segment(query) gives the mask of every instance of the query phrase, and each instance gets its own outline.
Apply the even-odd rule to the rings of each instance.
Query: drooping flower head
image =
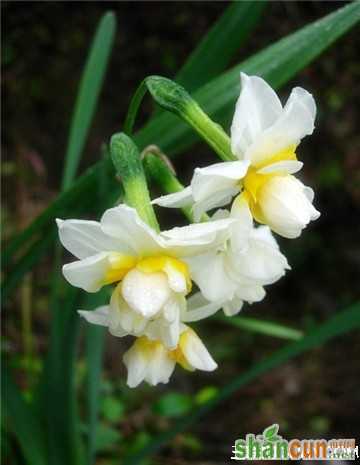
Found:
[[[302,163],[297,160],[296,150],[302,138],[313,133],[316,108],[313,97],[305,90],[298,87],[293,89],[286,105],[282,107],[280,100],[271,87],[262,78],[241,73],[241,93],[237,102],[231,128],[231,148],[238,161],[220,163],[204,168],[196,168],[190,186],[180,193],[173,194],[158,198],[153,202],[166,207],[178,207],[192,204],[195,216],[198,221],[204,212],[228,204],[232,198],[240,193],[249,205],[252,215],[258,222],[269,225],[272,230],[285,237],[292,238],[299,236],[302,230],[310,221],[318,218],[320,214],[312,205],[313,192],[292,175],[302,168]]]

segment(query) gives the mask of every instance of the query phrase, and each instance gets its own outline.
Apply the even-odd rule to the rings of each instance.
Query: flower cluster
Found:
[[[231,148],[238,161],[230,161],[195,170],[190,186],[181,191],[158,198],[152,202],[165,207],[178,207],[191,206],[196,223],[158,233],[142,220],[135,209],[123,204],[106,211],[99,222],[79,220],[57,220],[61,243],[79,260],[63,266],[63,274],[70,283],[89,292],[97,292],[103,285],[114,285],[109,304],[92,311],[78,311],[88,322],[108,327],[110,333],[116,337],[133,336],[135,341],[123,358],[128,371],[127,385],[134,388],[144,380],[152,385],[168,381],[177,363],[187,370],[213,371],[217,365],[200,339],[188,323],[206,318],[221,309],[229,317],[238,313],[245,302],[251,303],[261,301],[265,295],[264,287],[280,279],[290,267],[285,256],[281,253],[271,230],[287,238],[296,238],[310,221],[318,218],[319,212],[312,206],[313,192],[293,175],[303,167],[294,153],[301,139],[314,131],[315,105],[312,95],[300,88],[295,88],[283,108],[276,94],[263,79],[241,74],[242,90],[238,100],[231,128]],[[229,210],[218,209],[230,204]],[[205,213],[214,210],[209,218]],[[192,291],[195,283],[199,291]],[[262,225],[255,227],[254,220]]]

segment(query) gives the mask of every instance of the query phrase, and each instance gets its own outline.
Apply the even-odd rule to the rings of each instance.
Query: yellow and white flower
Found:
[[[157,340],[152,340],[144,336],[137,338],[129,350],[124,355],[123,359],[128,371],[127,381],[128,387],[136,387],[144,380],[151,385],[156,385],[159,383],[167,383],[175,368],[176,363],[188,370],[193,371],[197,369],[204,371],[212,371],[216,369],[217,365],[198,336],[192,329],[187,326],[182,324],[180,330],[180,335],[178,344],[176,348],[170,350]]]
[[[169,349],[177,347],[180,331],[180,318],[186,307],[186,296],[191,290],[191,281],[189,269],[184,259],[201,254],[225,240],[229,233],[229,226],[233,220],[228,219],[207,223],[187,226],[157,233],[141,220],[135,210],[125,205],[120,205],[105,212],[100,222],[79,220],[58,220],[59,235],[63,246],[80,260],[64,265],[63,274],[70,283],[89,292],[95,292],[107,284],[116,284],[109,306],[91,312],[81,311],[81,315],[91,322],[108,326],[111,333],[117,336],[131,335],[138,336],[144,335],[152,339],[158,339]]]
[[[224,210],[218,211],[212,218],[226,217],[230,216],[236,221],[230,226],[231,234],[228,240],[222,245],[207,252],[193,261],[192,257],[186,260],[190,266],[192,279],[200,287],[201,294],[190,297],[183,321],[196,321],[217,311],[220,301],[226,315],[230,316],[239,312],[242,307],[244,301],[251,303],[262,300],[266,294],[263,286],[271,284],[281,278],[289,267],[286,257],[282,254],[270,230],[267,226],[254,227],[252,217],[247,202],[240,196],[234,202],[230,213]],[[217,303],[211,307],[210,302]]]
[[[293,89],[284,108],[274,90],[261,78],[241,73],[241,93],[237,102],[231,128],[231,148],[238,161],[219,163],[208,167],[196,169],[190,185],[184,191],[157,198],[154,203],[167,207],[178,207],[193,205],[193,210],[196,221],[200,220],[202,213],[228,204],[232,198],[240,193],[248,203],[253,217],[260,223],[269,225],[272,230],[285,237],[294,238],[300,235],[302,230],[310,221],[318,218],[320,214],[312,205],[314,193],[292,175],[301,169],[303,164],[297,160],[295,152],[302,138],[313,133],[316,107],[312,94],[299,87]]]

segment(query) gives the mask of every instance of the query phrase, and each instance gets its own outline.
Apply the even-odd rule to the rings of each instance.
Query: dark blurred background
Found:
[[[57,195],[71,113],[88,47],[97,22],[104,11],[111,9],[117,14],[118,28],[114,50],[83,160],[81,169],[98,160],[100,144],[121,128],[131,96],[142,79],[149,74],[174,76],[203,35],[229,4],[223,2],[3,2],[2,85],[3,104],[2,159],[2,206],[3,240],[26,225]],[[300,145],[298,156],[305,164],[302,179],[316,190],[315,204],[323,216],[304,232],[300,239],[279,241],[293,268],[284,279],[271,287],[265,301],[243,310],[244,315],[272,320],[305,330],[359,298],[360,268],[360,165],[359,100],[360,94],[359,29],[354,29],[294,78],[280,93],[283,101],[296,84],[313,93],[318,105],[317,130]],[[233,441],[249,432],[259,432],[272,423],[280,423],[280,432],[288,437],[359,437],[359,377],[360,340],[352,335],[315,350],[275,370],[243,389],[194,427],[171,443],[156,463],[189,464],[222,463],[229,458]],[[170,384],[153,389],[143,387],[130,393],[124,386],[125,371],[120,360],[125,346],[108,336],[103,380],[102,423],[99,463],[112,463],[121,454],[144,443],[155,433],[167,429],[175,417],[191,409],[195,399],[212,395],[218,388],[282,345],[283,341],[249,333],[210,321],[198,327],[201,334],[218,363],[220,368],[212,375],[183,373],[178,369]],[[308,23],[338,8],[343,2],[270,2],[252,36],[234,58],[235,63]],[[49,255],[32,273],[32,314],[33,333],[35,344],[33,376],[37,378],[48,338],[48,275],[53,258]],[[20,292],[9,305],[3,339],[10,356],[22,362],[24,342],[21,334]],[[207,146],[200,143],[174,162],[179,176],[186,183],[195,165],[217,161]],[[142,114],[143,122],[152,110],[151,100],[146,100]],[[26,390],[29,382],[20,377],[19,381]],[[83,365],[79,362],[79,381],[83,375]]]

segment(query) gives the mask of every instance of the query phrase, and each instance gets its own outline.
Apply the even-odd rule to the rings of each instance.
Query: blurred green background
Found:
[[[156,74],[173,77],[202,37],[227,6],[228,2],[3,2],[2,85],[3,102],[2,161],[2,233],[4,242],[32,221],[58,194],[70,118],[82,69],[93,32],[100,17],[109,8],[117,14],[118,26],[114,49],[81,166],[85,168],[97,160],[100,144],[121,128],[133,92],[145,75]],[[301,176],[316,191],[315,204],[323,215],[296,240],[278,240],[293,269],[280,282],[272,286],[263,302],[243,309],[242,315],[272,320],[305,331],[360,297],[360,165],[359,100],[360,94],[359,29],[355,28],[281,89],[282,100],[286,99],[292,87],[299,85],[313,93],[318,106],[316,132],[301,144],[297,157],[305,163]],[[280,433],[287,437],[356,437],[360,434],[358,415],[360,410],[359,379],[360,339],[353,334],[334,341],[278,368],[242,389],[184,433],[180,433],[151,463],[168,464],[219,464],[230,458],[233,441],[249,432],[260,432],[271,423],[280,423]],[[101,377],[101,425],[97,436],[98,464],[119,464],[119,458],[131,454],[160,432],[165,431],[180,417],[215,394],[220,387],[284,344],[282,340],[244,331],[210,319],[196,327],[219,365],[217,372],[189,374],[178,368],[170,383],[153,388],[144,385],[132,391],[125,386],[125,371],[121,359],[129,341],[107,336],[104,367]],[[2,314],[4,322],[2,348],[16,370],[16,381],[29,396],[38,379],[49,336],[49,280],[54,258],[50,252],[25,278]],[[260,22],[244,47],[234,57],[231,63],[237,63],[269,44],[341,6],[342,2],[270,2]],[[179,178],[184,182],[189,181],[193,168],[217,161],[207,146],[200,143],[174,161]],[[19,463],[16,443],[9,437],[4,452],[4,463]],[[84,364],[80,356],[77,365],[77,380],[81,407]],[[181,224],[181,216],[162,210],[165,224]],[[146,99],[138,126],[154,111],[150,99]]]

